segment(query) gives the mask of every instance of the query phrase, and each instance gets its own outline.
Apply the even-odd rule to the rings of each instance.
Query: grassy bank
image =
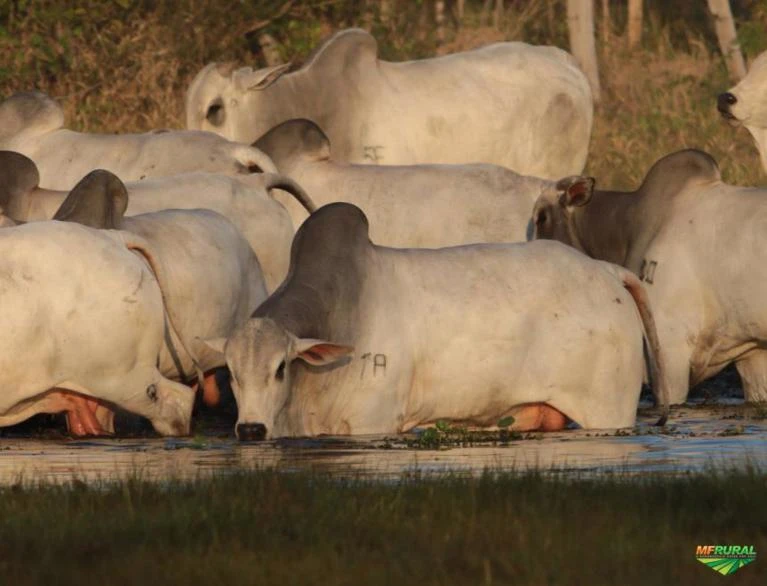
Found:
[[[255,66],[263,65],[257,37],[266,31],[278,41],[283,58],[299,62],[326,35],[345,26],[363,26],[377,35],[382,57],[395,60],[423,57],[471,48],[499,40],[522,40],[566,47],[568,43],[564,0],[537,0],[510,2],[498,26],[492,26],[480,0],[469,0],[462,28],[448,18],[444,41],[438,42],[433,16],[426,1],[390,0],[391,12],[384,20],[378,12],[379,1],[267,0],[224,3],[208,0],[149,2],[145,0],[52,0],[0,1],[0,96],[6,96],[18,90],[38,88],[61,100],[72,128],[93,131],[140,131],[161,127],[183,127],[183,93],[196,72],[207,62],[231,60]],[[625,36],[626,4],[611,2],[610,20],[597,13],[598,47],[604,98],[598,107],[587,170],[604,186],[626,188],[635,186],[652,163],[668,152],[689,146],[707,149],[720,161],[726,180],[742,184],[762,184],[766,181],[747,131],[726,126],[715,110],[715,96],[730,86],[704,3],[647,2],[642,46],[628,51]],[[767,7],[762,0],[732,0],[746,57],[753,57],[767,47]]]
[[[136,480],[118,485],[0,489],[0,584],[366,584],[666,584],[689,585],[720,584],[724,578],[694,560],[696,544],[753,544],[760,558],[728,579],[740,585],[763,584],[767,573],[767,506],[764,499],[767,475],[755,473],[675,478],[568,479],[535,475],[487,475],[478,479],[458,478],[424,479],[387,485],[360,480],[340,480],[305,474],[280,474],[263,471],[189,483],[151,484]]]

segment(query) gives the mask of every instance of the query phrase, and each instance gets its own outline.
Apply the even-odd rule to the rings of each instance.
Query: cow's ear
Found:
[[[208,352],[213,354],[218,359],[223,360],[224,358],[225,346],[228,338],[216,338],[206,339],[196,338],[196,340],[202,344]]]
[[[595,184],[595,180],[593,177],[577,176],[572,176],[559,180],[556,185],[556,189],[560,192],[559,199],[560,206],[567,208],[580,207],[588,204],[592,197]]]
[[[334,363],[340,360],[354,351],[354,347],[337,344],[323,340],[306,338],[296,339],[294,351],[295,350],[296,358],[302,359],[309,364],[316,366],[322,366]]]
[[[286,63],[253,71],[251,68],[244,68],[234,71],[232,75],[235,85],[242,90],[262,90],[268,87],[288,71],[292,64]]]

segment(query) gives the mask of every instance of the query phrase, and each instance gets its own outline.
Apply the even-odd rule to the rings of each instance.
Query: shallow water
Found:
[[[506,442],[483,442],[472,445],[437,449],[413,449],[414,435],[392,438],[375,437],[329,438],[250,443],[239,443],[232,437],[202,437],[175,439],[40,439],[28,437],[0,439],[0,485],[24,482],[51,482],[111,480],[137,476],[148,479],[189,478],[219,473],[235,472],[244,468],[275,468],[286,471],[311,470],[347,476],[352,475],[391,479],[414,475],[426,475],[453,472],[477,474],[488,468],[525,470],[533,468],[564,474],[575,472],[591,474],[616,472],[638,474],[646,472],[679,473],[694,471],[742,469],[751,466],[767,471],[767,420],[765,411],[732,400],[728,404],[686,406],[673,409],[667,428],[660,429],[651,426],[657,416],[642,410],[634,430],[591,432],[576,430],[544,434],[529,434],[523,439]]]

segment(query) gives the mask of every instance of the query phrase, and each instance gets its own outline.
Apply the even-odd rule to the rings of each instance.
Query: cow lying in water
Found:
[[[510,414],[517,430],[560,430],[569,419],[588,429],[633,426],[643,377],[643,324],[655,357],[658,351],[652,316],[639,280],[627,270],[591,259],[559,243],[484,244],[432,250],[384,248],[370,243],[367,219],[359,208],[342,202],[321,207],[299,228],[291,250],[291,267],[287,279],[229,340],[211,340],[211,346],[225,353],[239,412],[236,433],[242,439],[323,434],[398,433],[442,419],[489,427]],[[661,364],[657,367],[654,387],[665,397]]]
[[[562,193],[559,197],[542,196],[534,208],[535,237],[555,239],[571,245],[593,257],[619,264],[638,274],[645,284],[655,315],[662,352],[667,369],[672,403],[685,402],[690,387],[712,376],[734,361],[741,377],[747,401],[767,401],[767,306],[764,301],[767,278],[765,235],[767,212],[767,190],[723,184],[716,162],[704,152],[686,149],[660,159],[649,171],[641,186],[634,192],[592,191],[593,184],[580,178],[561,181]]]
[[[385,246],[432,248],[479,242],[513,242],[527,240],[531,212],[537,198],[544,192],[555,188],[555,182],[521,175],[503,167],[487,164],[419,165],[368,165],[340,163],[332,159],[329,140],[318,126],[307,120],[291,120],[273,129],[254,144],[270,157],[281,172],[296,180],[311,194],[313,200],[320,205],[340,200],[360,207],[369,219],[372,239]],[[289,201],[282,199],[296,227],[307,217],[306,210]]]
[[[13,389],[0,404],[0,425],[9,425],[40,412],[66,411],[70,431],[76,435],[96,435],[113,431],[111,405],[149,417],[160,433],[188,434],[193,391],[169,379],[186,380],[196,371],[204,383],[206,400],[215,402],[217,393],[211,371],[225,362],[198,343],[199,338],[230,335],[267,296],[258,260],[246,241],[229,220],[210,210],[168,210],[122,218],[128,203],[127,192],[117,178],[105,171],[94,171],[74,188],[54,217],[64,222],[39,222],[0,231],[4,250],[3,303],[12,316],[6,317],[0,347],[9,360],[24,356],[19,365],[3,365],[3,388]],[[160,390],[181,405],[172,422],[151,412],[137,386],[152,378],[145,386],[153,402]],[[133,255],[119,250],[138,250],[150,263],[151,272],[137,270],[133,265],[145,266]],[[163,308],[172,327],[165,331]],[[159,313],[155,304],[160,295]]]
[[[289,178],[279,174],[261,173],[233,177],[220,174],[194,173],[123,183],[117,177],[105,170],[97,170],[86,176],[89,189],[114,191],[113,197],[119,197],[127,190],[128,197],[126,213],[131,216],[168,209],[207,209],[220,213],[235,225],[249,243],[259,259],[269,291],[273,290],[282,282],[288,270],[290,245],[295,231],[290,217],[282,204],[273,197],[275,189],[283,189],[299,202],[304,215],[315,209],[314,203],[299,185]],[[67,197],[69,191],[59,191],[39,188],[40,177],[36,164],[23,154],[10,151],[0,151],[0,204],[5,215],[18,222],[35,221],[51,219]],[[85,184],[80,183],[80,191],[85,190]]]

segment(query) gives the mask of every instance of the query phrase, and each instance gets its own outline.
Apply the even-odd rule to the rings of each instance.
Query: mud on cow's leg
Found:
[[[736,367],[741,378],[746,402],[763,402],[767,401],[767,350],[753,350],[745,355],[737,361]]]
[[[555,408],[545,403],[531,403],[514,408],[510,413],[514,418],[514,422],[511,428],[515,431],[558,431],[564,429],[568,422],[568,418],[561,412]]]
[[[101,422],[97,416],[97,412],[101,409],[103,414],[104,410],[109,411],[107,407],[102,407],[97,400],[68,390],[56,390],[53,394],[61,399],[63,409],[66,413],[67,425],[70,434],[77,436],[95,436],[104,435],[111,432],[102,426]],[[106,417],[103,421],[107,422]]]
[[[202,392],[202,399],[205,405],[209,407],[213,407],[219,404],[221,397],[220,390],[217,383],[215,374],[217,369],[205,372],[204,375],[204,380]],[[196,381],[192,386],[192,388],[195,392],[199,390],[199,385]]]

